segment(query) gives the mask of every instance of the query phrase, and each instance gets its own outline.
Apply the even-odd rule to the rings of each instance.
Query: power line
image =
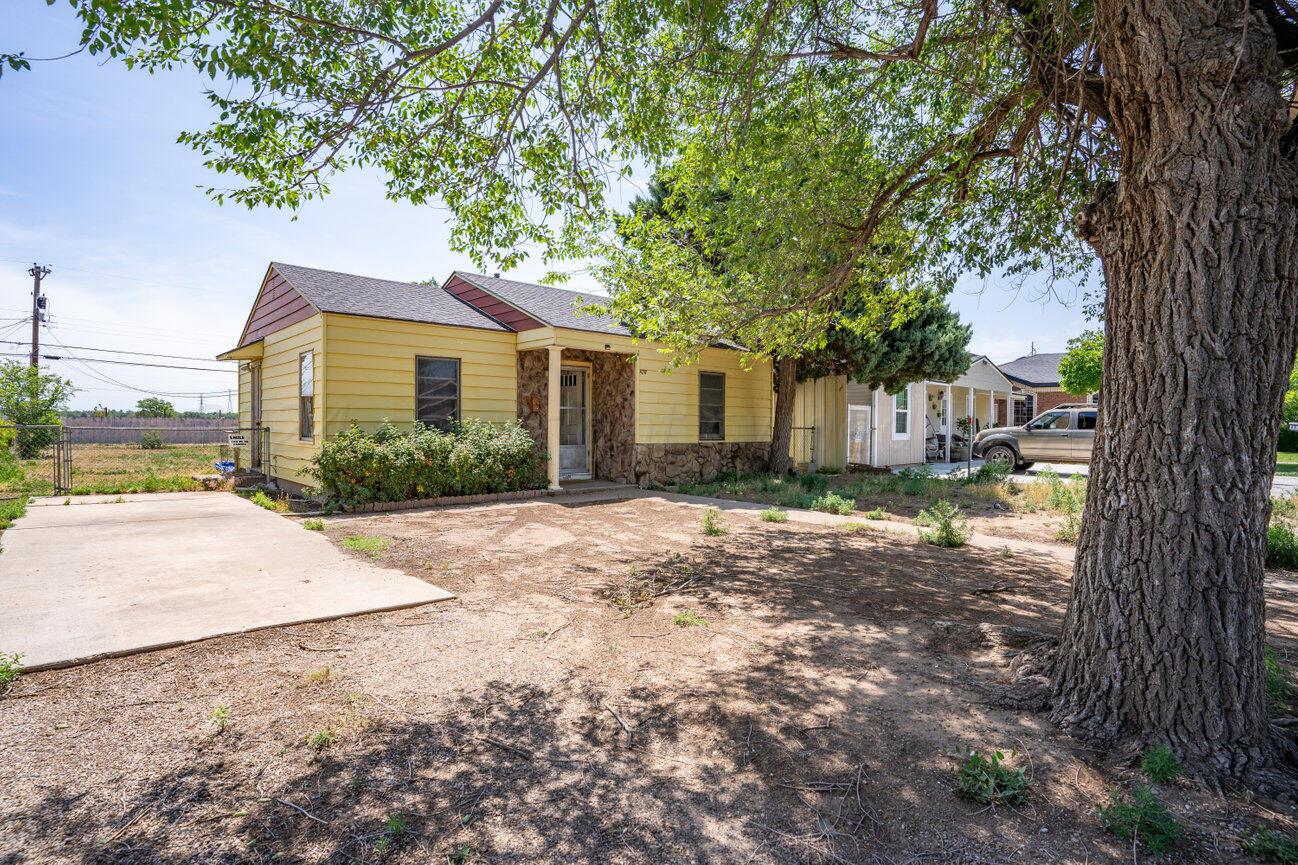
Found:
[[[108,353],[154,357],[173,359],[207,361],[217,362],[214,358],[202,356],[185,356],[135,351],[110,349],[86,346],[66,345],[65,348],[72,349],[87,350]],[[0,339],[0,343],[5,343],[19,345],[28,345],[29,343],[18,341]]]
[[[108,359],[75,357],[74,359],[84,363],[100,363],[131,366],[209,372],[225,374],[232,374],[236,370],[149,363],[134,361],[128,361]],[[64,356],[41,353],[39,357],[45,360],[63,360]],[[29,353],[15,352],[0,352],[0,355],[9,356],[30,356]]]
[[[68,356],[71,360],[65,358],[61,362],[66,363],[73,369],[99,382],[118,386],[127,390],[149,395],[179,398],[196,398],[200,392],[180,392],[136,387],[111,377],[81,362],[77,356],[69,351]],[[58,338],[52,332],[48,335],[59,346],[66,349]],[[214,395],[222,393],[222,391],[201,392],[207,395]],[[76,361],[75,366],[71,361]]]

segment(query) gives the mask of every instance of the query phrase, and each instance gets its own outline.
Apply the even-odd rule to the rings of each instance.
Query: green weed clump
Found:
[[[1076,514],[1070,513],[1064,517],[1062,522],[1056,528],[1054,536],[1057,540],[1067,543],[1075,543],[1079,540],[1082,524],[1081,517]]]
[[[1097,809],[1101,821],[1107,830],[1121,838],[1144,845],[1151,853],[1158,854],[1165,852],[1184,835],[1182,826],[1148,786],[1136,786],[1129,797],[1116,789],[1112,794],[1110,804]]]
[[[1170,783],[1182,774],[1183,770],[1170,747],[1166,745],[1161,745],[1146,751],[1142,758],[1140,766],[1142,773],[1152,781],[1159,783]]]
[[[916,517],[916,523],[922,526],[931,526],[931,528],[920,530],[919,537],[922,542],[941,547],[954,548],[963,546],[969,539],[971,535],[967,520],[956,505],[942,498]]]
[[[303,526],[306,530],[313,531],[323,531],[324,527],[324,523],[322,519],[318,518],[308,518],[303,522]]]
[[[275,512],[286,512],[289,507],[287,500],[280,498],[273,498],[263,491],[259,490],[250,497],[250,501],[254,504],[262,508]]]
[[[956,774],[957,791],[963,796],[981,804],[994,805],[1019,805],[1025,800],[1030,783],[1023,768],[1012,768],[1003,764],[1004,754],[996,750],[989,759],[978,752],[972,752]]]
[[[720,510],[714,506],[710,506],[704,509],[701,519],[701,528],[704,534],[708,536],[719,536],[727,534],[729,530],[720,522]]]
[[[310,734],[306,737],[306,744],[313,750],[321,752],[333,746],[337,741],[338,737],[336,732],[330,728],[326,728]]]
[[[6,654],[0,652],[0,694],[5,693],[20,674],[22,669],[21,662],[21,653]]]
[[[141,435],[140,444],[140,448],[144,450],[160,450],[164,448],[164,443],[160,434],[155,432],[145,432]]]
[[[392,542],[389,538],[381,536],[373,536],[359,535],[346,537],[342,542],[343,546],[348,549],[369,554],[373,558],[380,558]]]
[[[767,508],[761,511],[760,516],[763,521],[775,523],[784,523],[788,521],[788,516],[787,512],[777,508]]]
[[[708,626],[708,621],[693,610],[686,610],[675,615],[673,619],[674,626],[682,627],[687,627]]]
[[[1298,538],[1292,528],[1283,522],[1276,521],[1271,523],[1268,529],[1266,562],[1267,566],[1291,569],[1298,569]]]
[[[865,512],[864,516],[868,519],[873,520],[885,520],[888,516],[883,509],[877,507],[869,511]]]
[[[1268,861],[1289,865],[1298,865],[1298,832],[1283,833],[1275,830],[1263,828],[1245,837],[1242,845],[1245,852]]]
[[[855,501],[833,492],[826,492],[814,499],[810,506],[813,510],[844,516],[851,514],[855,507]]]

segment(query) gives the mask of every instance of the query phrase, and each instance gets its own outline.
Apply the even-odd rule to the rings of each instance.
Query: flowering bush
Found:
[[[536,489],[546,484],[544,461],[531,437],[517,421],[498,426],[479,419],[467,419],[448,432],[416,424],[414,429],[406,432],[386,422],[372,434],[355,425],[333,438],[326,440],[304,473],[313,478],[329,500],[345,504],[392,501]]]

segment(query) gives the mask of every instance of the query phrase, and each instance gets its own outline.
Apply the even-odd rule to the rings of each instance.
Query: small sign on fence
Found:
[[[235,448],[249,447],[250,437],[248,433],[240,432],[231,432],[227,434],[227,440],[228,446]]]

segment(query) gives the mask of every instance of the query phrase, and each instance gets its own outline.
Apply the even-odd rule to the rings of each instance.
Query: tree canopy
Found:
[[[1088,330],[1068,341],[1067,350],[1059,365],[1060,386],[1069,394],[1090,394],[1100,390],[1101,384],[1104,337],[1102,332],[1097,330]]]
[[[174,417],[176,413],[173,404],[166,400],[156,397],[147,397],[137,401],[137,411],[140,417],[159,418],[167,418]]]

